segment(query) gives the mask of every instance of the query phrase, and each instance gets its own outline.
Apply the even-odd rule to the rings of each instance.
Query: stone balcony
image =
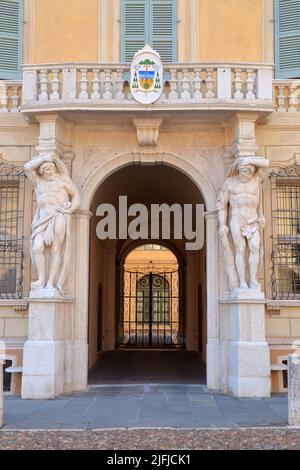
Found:
[[[129,85],[130,65],[110,64],[59,63],[61,64],[31,65],[23,65],[23,81],[0,80],[0,112],[24,112],[28,114],[36,113],[79,110],[92,111],[121,111],[201,110],[255,111],[269,113],[273,111],[284,112],[300,112],[300,80],[273,80],[273,70],[271,65],[260,64],[214,63],[180,64],[164,65],[164,87],[162,96],[155,104],[143,105],[136,102],[131,95]]]

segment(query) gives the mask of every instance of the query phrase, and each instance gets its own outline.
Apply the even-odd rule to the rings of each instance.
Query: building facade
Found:
[[[205,364],[208,388],[242,396],[268,396],[270,391],[287,391],[286,366],[287,355],[299,347],[300,325],[300,0],[291,0],[0,0],[0,336],[6,367],[10,366],[10,391],[22,393],[23,398],[46,398],[86,389],[89,370],[102,352],[122,347],[175,347],[201,352]],[[260,235],[264,253],[258,275],[261,288],[256,296],[252,290],[233,296],[227,278],[229,261],[219,231],[217,204],[218,195],[234,162],[257,157],[269,162],[262,185],[261,204],[266,224]],[[70,269],[61,295],[34,295],[31,285],[37,278],[30,254],[31,223],[41,202],[24,170],[24,164],[52,154],[62,163],[81,197],[64,230],[69,232]],[[103,203],[117,204],[119,195],[126,195],[130,204],[203,204],[205,208],[205,240],[202,249],[186,251],[184,238],[133,240],[119,235],[115,240],[98,240],[96,208]],[[159,53],[163,64],[162,94],[154,104],[141,104],[133,98],[130,87],[130,65],[134,55],[147,44]],[[147,245],[150,254],[160,245],[162,255],[154,255],[155,270],[148,266],[138,248]],[[33,256],[56,257],[43,240],[40,252],[35,246]],[[75,190],[69,189],[70,199],[74,198]],[[129,309],[128,296],[133,300]]]

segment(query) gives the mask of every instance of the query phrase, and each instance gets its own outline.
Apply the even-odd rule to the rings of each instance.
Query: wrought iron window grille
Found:
[[[0,156],[0,299],[18,299],[23,297],[23,291],[24,237],[24,224],[25,176],[23,168],[6,161]]]
[[[300,299],[300,165],[296,165],[288,167],[275,169],[270,175],[271,201],[272,231],[272,252],[271,257],[272,263],[271,282],[273,299],[280,299],[285,300],[292,299]]]

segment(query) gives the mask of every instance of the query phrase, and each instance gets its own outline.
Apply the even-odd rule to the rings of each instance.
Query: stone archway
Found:
[[[81,194],[82,200],[80,210],[78,214],[77,235],[77,249],[76,270],[76,302],[74,324],[74,334],[75,340],[72,348],[73,356],[72,390],[81,390],[85,388],[87,381],[87,353],[88,297],[88,284],[82,282],[82,278],[87,278],[89,269],[89,232],[90,206],[94,195],[97,189],[110,175],[124,167],[136,162],[136,154],[125,154],[114,158],[102,166],[98,165],[82,184]],[[160,156],[160,164],[172,167],[184,174],[197,186],[203,196],[206,207],[206,218],[207,262],[206,267],[207,281],[207,384],[209,388],[216,389],[220,388],[219,306],[218,301],[219,292],[218,285],[219,278],[217,220],[215,211],[216,189],[209,175],[209,168],[201,169],[197,168],[183,157],[179,155],[165,153]],[[143,155],[140,155],[140,163],[143,164]],[[147,157],[146,163],[150,162]]]

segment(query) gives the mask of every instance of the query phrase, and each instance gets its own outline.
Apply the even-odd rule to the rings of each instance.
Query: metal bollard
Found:
[[[288,355],[288,422],[290,426],[300,426],[300,354],[299,349],[292,354]]]

